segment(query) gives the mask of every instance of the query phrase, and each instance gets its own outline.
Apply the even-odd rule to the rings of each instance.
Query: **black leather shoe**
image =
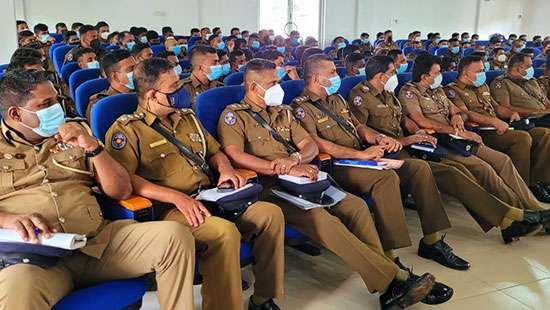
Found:
[[[418,255],[424,258],[433,260],[444,266],[457,270],[466,270],[470,268],[470,263],[454,254],[452,248],[446,243],[444,241],[445,235],[438,241],[432,245],[425,244],[422,239],[419,243],[418,251]]]
[[[386,291],[379,298],[381,309],[388,309],[405,308],[421,301],[428,295],[434,284],[435,280],[434,276],[426,272],[424,275],[415,277],[411,276],[405,281],[399,281],[395,279],[391,282]]]
[[[445,302],[451,299],[455,291],[450,287],[442,283],[438,282],[434,282],[434,285],[426,297],[422,301],[422,303],[433,305],[440,304]],[[398,267],[403,270],[408,271],[411,277],[420,277],[413,273],[400,262],[399,258],[395,258],[395,262]]]
[[[531,222],[530,216],[528,213],[530,211],[525,211],[525,220],[520,222],[521,221],[514,221],[508,228],[501,230],[501,234],[504,242],[506,244],[510,243],[515,240],[519,240],[519,237],[535,235],[544,227],[540,223],[540,221],[535,222]]]
[[[547,186],[541,182],[537,182],[535,185],[530,187],[530,188],[534,195],[537,199],[538,200],[545,203],[550,203],[550,194],[547,190]]]
[[[250,298],[248,306],[248,310],[280,310],[280,307],[274,303],[273,299],[269,299],[269,300],[259,305],[256,305],[252,300],[252,298]]]
[[[547,233],[550,233],[550,209],[546,210],[544,210],[537,212],[539,213],[541,222],[540,222],[543,226]]]

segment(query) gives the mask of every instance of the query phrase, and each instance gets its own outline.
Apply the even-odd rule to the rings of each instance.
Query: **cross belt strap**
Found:
[[[350,134],[356,139],[359,144],[360,148],[365,148],[365,146],[363,142],[358,135],[357,132],[356,128],[345,120],[335,114],[324,106],[319,101],[315,101],[313,105],[335,121],[340,127]]]
[[[198,155],[188,148],[182,143],[166,129],[162,127],[158,119],[156,119],[151,126],[155,130],[165,138],[171,143],[177,147],[180,153],[192,161],[200,167],[205,173],[208,177],[211,184],[216,184],[211,168],[204,158]]]
[[[258,123],[269,132],[274,139],[278,142],[284,145],[287,150],[288,153],[290,154],[298,152],[298,149],[295,147],[284,138],[265,121],[262,117],[262,116],[255,112],[247,108],[246,112],[248,112],[256,121]]]

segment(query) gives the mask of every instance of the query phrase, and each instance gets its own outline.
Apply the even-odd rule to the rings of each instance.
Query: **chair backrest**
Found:
[[[341,85],[339,89],[339,92],[343,98],[347,99],[351,90],[354,87],[359,83],[364,80],[365,80],[365,76],[351,76],[343,79],[342,80]]]
[[[105,48],[109,50],[115,50],[120,49],[120,46],[118,45],[107,45]]]
[[[403,51],[403,52],[405,56],[412,52],[415,48],[411,46],[408,46],[404,48]]]
[[[354,39],[351,44],[354,45],[360,45],[362,41],[361,39]]]
[[[403,49],[404,44],[409,40],[403,39],[398,39],[400,40],[396,40],[396,43],[400,49]]]
[[[541,49],[537,48],[533,48],[533,52],[535,58],[537,56],[542,53]]]
[[[135,93],[129,93],[127,94],[118,94],[100,99],[92,108],[91,113],[91,119],[90,123],[92,131],[95,137],[105,143],[105,134],[111,126],[121,115],[133,113],[137,109],[138,100]]]
[[[489,44],[489,41],[487,40],[479,40],[475,42],[479,45],[486,46],[490,45]]]
[[[9,65],[10,64],[1,64],[0,67],[0,73],[3,73],[5,70]]]
[[[490,85],[493,80],[497,77],[504,74],[505,72],[502,70],[491,70],[486,72],[486,84],[489,85]]]
[[[78,87],[79,86],[86,81],[97,78],[99,78],[100,74],[100,70],[98,69],[79,69],[72,73],[69,78],[69,86],[70,94],[71,98],[75,99],[75,92]]]
[[[228,75],[224,80],[224,85],[227,86],[242,85],[244,80],[244,72],[240,71],[239,72],[235,72]]]
[[[49,58],[52,59],[53,59],[53,54],[54,50],[61,46],[65,45],[65,43],[61,42],[57,43],[55,43],[50,46],[49,51]]]
[[[109,88],[109,83],[107,79],[101,78],[89,80],[83,83],[76,89],[75,96],[75,103],[76,109],[78,113],[81,117],[85,117],[85,115],[89,102],[91,96],[105,90]]]
[[[190,72],[186,73],[183,73],[179,75],[180,80],[182,80],[187,78],[192,75],[191,74]]]
[[[437,49],[436,48],[435,55],[437,56],[441,56],[448,51],[448,47],[442,47]]]
[[[474,48],[473,47],[469,47],[469,48],[464,49],[464,56],[468,56],[472,54],[474,52]]]
[[[221,114],[227,105],[238,103],[244,98],[245,90],[243,86],[237,85],[232,86],[227,86],[210,89],[198,95],[196,99],[196,114],[205,129],[216,138],[218,137],[217,130],[218,122]]]
[[[450,71],[446,72],[443,72],[442,75],[442,85],[445,86],[450,83],[455,81],[457,79],[458,73],[457,71]]]
[[[49,35],[54,38],[56,43],[58,43],[62,41],[63,39],[63,35],[61,34],[54,33],[50,33]]]
[[[283,104],[289,104],[298,96],[304,91],[305,84],[305,80],[290,80],[281,83],[281,87],[282,87],[285,93],[284,97],[283,98]]]
[[[81,69],[80,68],[77,62],[73,61],[71,61],[62,66],[61,73],[61,77],[64,83],[68,84],[70,75],[77,70]]]
[[[412,73],[408,72],[405,73],[397,74],[398,82],[399,82],[394,92],[395,94],[399,94],[400,88],[408,82],[412,80]]]
[[[434,55],[436,50],[439,49],[437,46],[432,46],[434,47],[430,47],[428,50],[428,53],[432,55]]]
[[[526,47],[529,48],[534,46],[534,42],[532,41],[527,41],[526,43]]]
[[[182,68],[183,70],[190,69],[192,66],[191,62],[188,60],[181,60],[180,59],[179,64]]]
[[[545,64],[546,62],[546,60],[544,59],[533,59],[533,67],[535,68],[539,68]]]
[[[324,54],[328,54],[332,52],[335,48],[334,46],[329,46],[325,48],[324,48],[323,52]]]
[[[413,64],[414,66],[414,62],[413,60],[409,60],[407,61],[408,65],[407,68],[405,72],[412,72]]]
[[[154,56],[156,56],[160,53],[166,51],[165,46],[161,44],[157,44],[155,45],[151,45],[151,49],[153,53]]]
[[[65,56],[72,48],[76,47],[76,45],[64,45],[57,47],[53,52],[53,58],[52,58],[55,70],[60,74],[64,62]]]
[[[342,78],[346,77],[346,68],[344,67],[336,67],[337,74]]]
[[[540,68],[536,68],[534,73],[534,77],[538,78],[539,77],[543,75],[544,73],[544,69]]]

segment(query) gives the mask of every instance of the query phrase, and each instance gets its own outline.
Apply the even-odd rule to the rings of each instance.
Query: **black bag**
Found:
[[[440,162],[447,155],[448,151],[446,148],[438,144],[436,147],[428,143],[416,143],[409,146],[408,150],[410,155],[417,158],[424,160],[436,162]]]
[[[514,128],[514,130],[528,131],[534,128],[535,127],[535,123],[531,120],[527,118],[525,119],[521,119],[521,120],[510,123],[510,127]]]
[[[437,134],[433,135],[437,138],[439,144],[466,157],[470,156],[476,152],[478,147],[478,143],[470,140],[463,139],[459,139],[455,138],[450,135],[446,134]]]
[[[233,221],[237,220],[247,209],[251,205],[259,200],[259,196],[263,189],[262,185],[254,183],[250,187],[219,199],[215,202],[209,202],[201,201],[204,205],[208,207],[214,215]]]
[[[546,115],[541,117],[535,118],[529,118],[530,122],[534,123],[534,127],[539,127],[550,128],[550,116]]]

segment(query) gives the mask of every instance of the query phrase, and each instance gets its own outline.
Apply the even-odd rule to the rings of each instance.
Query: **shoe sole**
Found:
[[[413,286],[401,300],[398,304],[401,308],[405,308],[420,302],[424,299],[431,290],[435,283],[435,277],[429,273],[422,281]]]

